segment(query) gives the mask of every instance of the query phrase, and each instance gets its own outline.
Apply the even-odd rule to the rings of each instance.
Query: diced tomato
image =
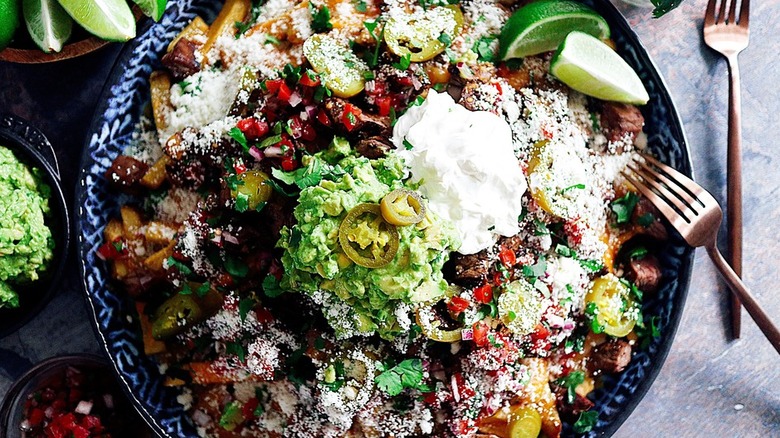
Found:
[[[269,131],[269,127],[267,123],[254,117],[251,117],[240,120],[237,124],[237,126],[249,140],[256,140],[266,135]]]
[[[467,309],[470,305],[469,301],[463,298],[458,296],[452,297],[447,305],[450,310],[451,311],[456,314],[460,313]]]
[[[234,283],[233,279],[231,275],[227,273],[223,273],[219,274],[216,280],[217,285],[222,287],[224,288],[228,288],[232,287]]]
[[[292,90],[289,88],[285,82],[282,82],[279,86],[277,97],[281,100],[288,103],[292,94]]]
[[[239,161],[234,162],[233,167],[237,175],[240,175],[246,172],[247,169],[245,165],[242,161],[238,160]]]
[[[474,295],[476,300],[480,303],[487,304],[491,302],[493,298],[493,291],[491,286],[487,283],[474,289]]]
[[[89,438],[90,436],[90,431],[82,426],[76,425],[71,431],[72,437],[75,438]]]
[[[295,170],[297,167],[297,162],[295,158],[291,156],[286,156],[282,158],[281,165],[283,170],[289,172]]]
[[[301,77],[299,81],[300,84],[306,87],[315,87],[320,84],[320,80],[318,76],[315,72],[311,70],[307,70]]]
[[[500,250],[498,255],[499,259],[506,268],[512,268],[517,262],[515,253],[510,249],[502,246]]]
[[[75,414],[71,412],[68,413],[56,418],[55,423],[62,427],[64,429],[68,431],[72,431],[75,426],[77,425],[76,418]]]
[[[545,340],[549,337],[550,333],[549,329],[540,323],[535,327],[535,331],[530,334],[532,341]]]
[[[245,419],[249,419],[255,417],[254,412],[256,408],[257,408],[259,404],[259,400],[256,398],[250,398],[242,407],[242,413]]]
[[[358,108],[351,104],[348,103],[344,105],[344,112],[342,118],[342,123],[348,131],[352,131],[357,125],[357,117],[362,114],[362,111]]]
[[[66,432],[62,427],[55,423],[51,423],[45,430],[46,437],[51,438],[65,438]]]
[[[290,134],[294,139],[298,139],[302,137],[303,126],[302,119],[297,115],[293,115],[288,121],[288,126],[290,130]]]
[[[280,79],[275,79],[273,80],[266,80],[264,83],[267,90],[269,94],[276,94],[280,87],[284,82],[284,80]]]
[[[65,400],[61,399],[57,399],[52,402],[51,406],[55,412],[64,410],[66,404]]]
[[[381,116],[388,116],[392,107],[392,103],[393,99],[389,96],[381,96],[374,99],[378,110],[378,114]]]
[[[304,124],[302,134],[302,139],[308,141],[313,141],[316,139],[317,135],[316,131],[313,126],[310,122],[308,122]]]
[[[111,242],[106,242],[99,247],[97,251],[98,257],[103,260],[116,260],[127,256],[128,252],[123,238],[120,237]]]
[[[489,343],[488,334],[489,330],[489,326],[483,321],[478,321],[472,326],[473,332],[473,340],[477,346],[484,346]]]
[[[42,424],[45,418],[44,410],[40,408],[33,408],[30,413],[27,419],[31,426],[36,426]]]
[[[257,307],[255,311],[257,321],[261,324],[265,324],[274,321],[274,318],[270,311],[263,307]]]
[[[87,415],[82,418],[81,426],[91,430],[95,429],[102,428],[102,424],[100,418],[92,415]]]
[[[331,126],[331,120],[323,109],[320,109],[317,114],[317,119],[322,125],[327,126]]]
[[[409,87],[413,86],[413,82],[412,78],[408,76],[403,76],[405,77],[398,77],[394,78],[395,82],[399,85],[405,87]]]
[[[438,400],[436,392],[429,392],[423,394],[423,402],[429,405],[433,405],[437,403]]]

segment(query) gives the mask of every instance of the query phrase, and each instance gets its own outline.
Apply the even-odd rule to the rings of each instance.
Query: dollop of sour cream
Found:
[[[510,236],[519,233],[518,218],[522,211],[521,197],[527,188],[526,180],[514,152],[510,127],[501,117],[486,111],[470,111],[458,104],[447,93],[437,93],[431,90],[423,104],[411,108],[396,122],[393,134],[393,142],[409,170],[412,183],[420,183],[420,191],[428,200],[428,207],[438,215],[454,224],[460,235],[462,244],[458,251],[464,254],[472,254],[494,245],[497,235]]]

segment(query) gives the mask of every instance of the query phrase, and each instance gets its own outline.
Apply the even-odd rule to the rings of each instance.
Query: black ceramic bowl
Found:
[[[59,169],[56,156],[50,143],[42,133],[24,120],[11,115],[0,114],[0,146],[4,146],[13,151],[17,158],[29,167],[40,169],[42,181],[51,188],[50,207],[50,214],[46,219],[46,223],[51,229],[55,244],[54,255],[46,271],[41,274],[39,279],[29,284],[13,286],[20,296],[20,306],[15,309],[0,308],[0,338],[12,333],[38,313],[58,290],[59,285],[58,281],[68,254],[71,237],[71,231],[68,210],[62,190]]]
[[[148,438],[152,435],[130,407],[130,403],[124,398],[119,382],[115,381],[108,361],[101,357],[88,354],[79,354],[49,358],[36,365],[20,377],[12,386],[6,394],[0,406],[0,436],[4,438],[19,438],[23,436],[21,426],[25,413],[25,405],[29,395],[34,392],[62,381],[67,369],[73,368],[95,379],[93,385],[97,386],[101,393],[112,395],[112,402],[115,408],[120,414],[122,425],[120,438]]]

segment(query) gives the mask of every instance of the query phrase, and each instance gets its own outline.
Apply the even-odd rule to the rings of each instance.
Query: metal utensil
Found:
[[[738,54],[748,46],[749,38],[749,0],[742,0],[737,17],[737,5],[741,0],[722,0],[716,13],[716,4],[718,0],[709,0],[706,12],[703,30],[704,40],[707,45],[724,56],[728,62],[730,80],[729,85],[728,149],[727,156],[727,226],[730,264],[737,276],[742,274],[742,208],[741,167],[741,111],[740,78],[738,63]],[[735,338],[739,338],[741,330],[741,310],[739,298],[732,296],[731,309],[732,333]]]
[[[739,297],[747,311],[776,350],[780,353],[780,332],[760,306],[750,291],[724,259],[717,247],[717,237],[723,214],[716,200],[702,187],[679,172],[649,156],[643,155],[645,161],[635,160],[628,165],[630,172],[622,172],[627,180],[631,183],[656,206],[690,246],[697,247],[704,247],[722,276],[734,294]]]

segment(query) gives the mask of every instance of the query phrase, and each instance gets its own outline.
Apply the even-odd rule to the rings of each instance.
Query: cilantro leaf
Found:
[[[477,53],[479,61],[492,62],[495,56],[494,50],[491,44],[496,40],[496,36],[483,36],[476,42],[472,49],[473,52]]]
[[[226,344],[226,353],[236,355],[241,363],[245,362],[245,357],[246,353],[243,346],[238,342],[232,342]]]
[[[580,434],[586,433],[592,430],[592,429],[596,424],[598,420],[598,412],[594,411],[585,411],[587,412],[582,412],[577,420],[573,425],[573,429],[575,433]]]
[[[233,127],[229,132],[230,137],[231,137],[239,143],[245,151],[249,151],[248,141],[244,133],[237,127]]]
[[[403,56],[400,59],[398,63],[393,63],[392,66],[400,70],[404,71],[408,69],[410,67],[411,63],[411,53],[408,53]]]
[[[375,381],[379,388],[388,395],[393,397],[399,395],[405,389],[416,389],[423,392],[427,392],[431,389],[426,385],[422,383],[424,373],[421,360],[417,358],[413,359],[406,359],[394,367],[386,370],[376,377]]]
[[[249,269],[248,265],[242,260],[236,257],[229,255],[227,255],[225,259],[224,266],[226,271],[231,275],[235,277],[242,278],[246,277],[248,275]]]
[[[256,303],[255,299],[252,297],[245,297],[240,299],[238,308],[239,310],[239,315],[242,322],[245,322],[246,318],[248,314],[254,307]]]
[[[622,197],[615,200],[610,203],[610,209],[616,214],[616,224],[623,224],[628,223],[639,200],[639,198],[634,192],[628,192]]]
[[[262,284],[263,290],[266,296],[273,298],[279,296],[285,292],[280,286],[279,282],[274,276],[269,274],[264,279]]]
[[[330,11],[327,6],[317,9],[310,4],[312,14],[311,29],[316,33],[320,33],[330,31],[333,27],[330,21],[331,17]]]
[[[245,193],[237,193],[235,200],[235,210],[239,212],[247,212],[249,205],[249,196]]]
[[[653,5],[655,6],[653,13],[654,18],[659,18],[674,9],[678,7],[682,2],[682,0],[651,0]]]
[[[641,216],[637,219],[637,223],[642,226],[646,228],[653,224],[654,223],[656,219],[653,214],[648,212]]]
[[[572,405],[576,399],[576,389],[580,384],[584,382],[585,375],[583,371],[574,371],[559,379],[555,382],[563,387],[567,389],[567,402]]]

